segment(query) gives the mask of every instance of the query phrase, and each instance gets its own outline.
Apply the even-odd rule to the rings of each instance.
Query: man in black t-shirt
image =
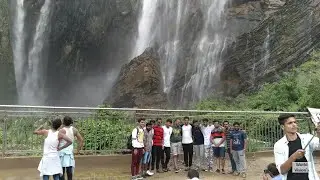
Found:
[[[290,114],[283,114],[279,116],[278,120],[284,132],[285,136],[276,142],[274,146],[274,150],[275,162],[277,167],[279,171],[283,176],[283,180],[319,180],[319,178],[316,171],[312,154],[314,150],[319,149],[319,144],[320,127],[317,128],[318,137],[314,137],[310,134],[300,134],[297,132],[298,128],[297,121],[294,115]]]

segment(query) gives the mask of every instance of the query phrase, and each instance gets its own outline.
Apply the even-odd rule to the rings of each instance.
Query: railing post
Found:
[[[3,126],[2,137],[3,141],[2,148],[2,157],[4,158],[6,154],[7,140],[7,123],[6,116],[4,116],[3,119]]]

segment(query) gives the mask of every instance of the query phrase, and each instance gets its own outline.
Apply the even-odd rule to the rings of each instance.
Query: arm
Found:
[[[247,140],[247,136],[245,132],[244,133],[244,150],[248,149],[247,148],[248,141]]]
[[[162,137],[162,146],[164,149],[164,132],[163,128],[161,128],[161,132],[160,136]]]
[[[233,136],[231,132],[230,135],[230,141],[228,142],[230,145],[230,151],[232,151],[233,140]]]
[[[139,129],[135,128],[134,129],[132,132],[132,145],[139,143],[136,141],[138,141],[137,138],[138,130]]]
[[[292,168],[292,164],[297,158],[297,156],[299,152],[299,150],[293,154],[286,160],[285,159],[283,149],[282,147],[275,144],[274,149],[274,151],[275,163],[280,174],[284,175]]]
[[[65,140],[66,142],[66,144],[64,146],[60,147],[58,147],[58,151],[59,151],[67,147],[72,144],[72,140],[68,137],[66,136],[65,132],[66,131],[62,129],[63,130],[60,130],[58,134],[58,138],[59,142],[61,140]]]
[[[84,143],[82,142],[84,142],[83,138],[79,132],[76,128],[73,128],[75,137],[78,139],[76,140],[80,142],[79,143],[77,148],[77,152],[78,154],[83,147]]]
[[[44,135],[47,136],[48,134],[48,130],[44,129],[43,128],[44,125],[42,125],[38,127],[33,133],[34,134],[40,135]]]

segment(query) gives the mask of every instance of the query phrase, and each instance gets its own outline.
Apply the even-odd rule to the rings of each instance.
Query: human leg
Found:
[[[236,170],[236,165],[232,154],[230,148],[228,148],[227,151],[230,161],[231,165],[232,168],[231,173],[234,173]]]
[[[163,151],[161,146],[156,146],[156,168],[159,173],[160,165],[161,155]]]
[[[225,171],[224,169],[225,167],[225,147],[220,147],[220,151],[221,165],[221,171],[224,175]]]
[[[151,156],[151,170],[154,170],[155,165],[156,161],[156,147],[154,146],[152,147]]]
[[[193,155],[193,144],[192,143],[188,145],[188,159],[189,157],[188,161],[189,159],[188,163],[188,167],[191,168],[192,167]]]
[[[184,159],[185,167],[188,167],[188,145],[186,144],[182,144],[184,156]]]
[[[57,174],[53,175],[53,180],[59,180],[60,176],[60,174]],[[69,180],[69,179],[68,178],[68,180]]]
[[[63,175],[59,177],[61,178],[58,179],[62,180],[65,180],[66,168],[67,167],[63,167],[62,169],[63,171]]]
[[[49,180],[49,176],[47,175],[43,175],[43,180]]]
[[[239,172],[241,173],[245,173],[246,165],[245,153],[242,149],[241,151],[238,151],[239,157]]]
[[[71,166],[66,168],[66,172],[68,180],[72,180],[73,178],[73,167]]]
[[[169,164],[171,154],[170,153],[171,150],[170,147],[165,147],[165,150],[164,148],[165,151],[164,150],[166,157],[165,163],[165,167],[167,171],[168,169],[168,162]]]
[[[236,166],[236,174],[238,175],[240,171],[239,167],[240,168],[239,156],[237,151],[232,151],[232,155],[234,159]]]
[[[200,168],[203,169],[205,168],[205,158],[204,154],[205,152],[204,145],[200,145],[199,148],[200,146]]]
[[[194,145],[193,148],[195,152],[194,161],[198,169],[199,167],[200,169],[200,146],[198,145]]]
[[[137,169],[138,159],[138,155],[139,157],[138,153],[138,149],[134,149],[132,150],[132,154],[131,169],[131,173],[133,177],[137,176],[136,171],[137,173],[136,167]]]

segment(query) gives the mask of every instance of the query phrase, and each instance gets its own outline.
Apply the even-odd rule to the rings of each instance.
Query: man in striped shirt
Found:
[[[229,157],[232,169],[231,173],[230,171],[229,174],[234,174],[232,173],[236,172],[236,165],[230,149],[230,142],[229,144],[231,137],[231,133],[230,133],[232,130],[228,121],[224,121],[223,123],[224,129],[225,127],[226,141],[227,149],[228,157]]]

